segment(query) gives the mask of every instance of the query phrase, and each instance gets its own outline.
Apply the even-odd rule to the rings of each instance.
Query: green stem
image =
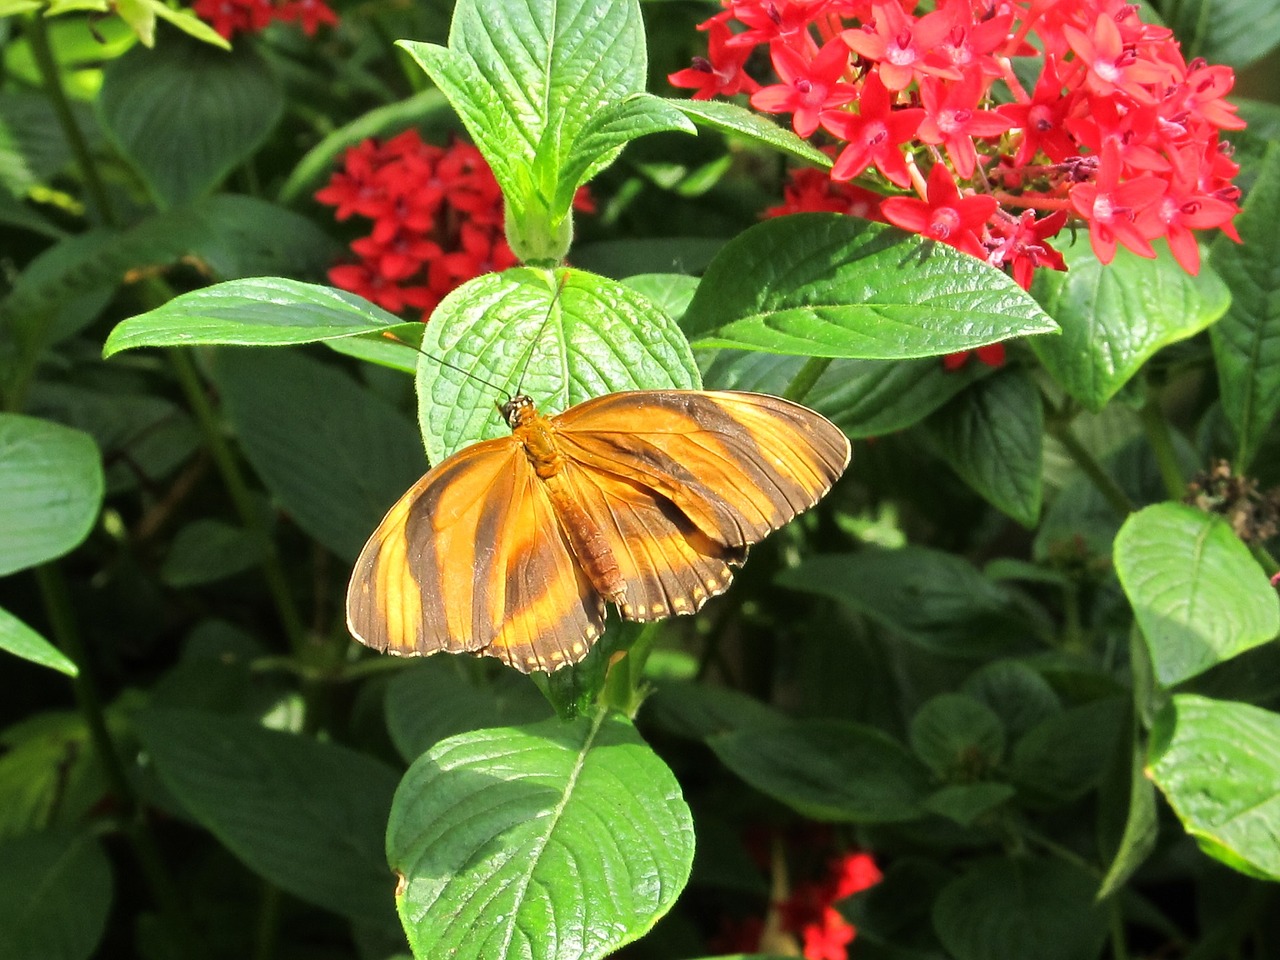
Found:
[[[1111,897],[1108,906],[1110,925],[1110,936],[1113,960],[1128,960],[1129,956],[1125,931],[1123,912],[1120,906],[1118,897]]]
[[[1272,554],[1260,543],[1249,544],[1251,553],[1260,564],[1270,578],[1280,572],[1280,564]]]
[[[1054,423],[1051,419],[1049,431],[1066,449],[1074,462],[1089,478],[1118,516],[1123,519],[1136,509],[1129,498],[1093,455],[1079,440],[1066,423]]]
[[[1177,457],[1168,423],[1155,400],[1150,400],[1143,407],[1140,415],[1149,444],[1155,456],[1169,499],[1180,500],[1186,495],[1186,480],[1178,463]]]
[[[1044,836],[1037,831],[1025,825],[1020,826],[1020,831],[1023,837],[1032,844],[1036,845],[1062,860],[1090,873],[1094,877],[1101,879],[1103,874],[1101,869],[1083,857],[1066,847]]]
[[[167,352],[175,374],[200,427],[206,444],[212,455],[235,508],[245,526],[260,542],[264,550],[262,565],[267,585],[291,648],[296,654],[304,651],[307,635],[290,591],[284,569],[272,539],[261,522],[248,486],[230,446],[222,432],[220,424],[189,354],[183,347]]]
[[[26,32],[35,62],[63,133],[80,169],[88,196],[96,209],[101,222],[109,226],[117,225],[116,216],[86,140],[76,121],[63,85],[61,73],[51,48],[45,18],[37,13],[26,20]]]
[[[279,935],[282,893],[272,882],[264,880],[262,890],[253,954],[254,960],[269,960],[275,953]]]
[[[783,393],[784,398],[799,403],[805,399],[813,387],[832,362],[832,358],[824,357],[811,357],[804,364]]]
[[[94,749],[112,791],[119,800],[122,810],[122,821],[136,858],[155,902],[174,934],[188,940],[186,919],[177,892],[178,888],[165,863],[158,845],[147,824],[142,804],[127,773],[119,751],[107,723],[102,699],[93,678],[88,656],[79,632],[65,580],[55,563],[49,562],[35,569],[35,574],[52,634],[59,648],[77,665],[78,671],[73,683],[77,705],[87,724]]]

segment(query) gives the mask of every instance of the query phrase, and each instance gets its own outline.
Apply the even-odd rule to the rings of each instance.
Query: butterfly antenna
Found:
[[[506,395],[509,401],[513,396],[507,389],[424,350],[420,346],[416,346],[403,339],[390,331],[383,331],[381,335],[385,338],[410,348],[437,363],[454,370],[460,373]]]
[[[545,316],[529,346],[528,351],[523,363],[515,392],[516,396],[522,395],[522,384],[538,344],[552,316],[568,278],[568,270],[559,279],[554,293]]]

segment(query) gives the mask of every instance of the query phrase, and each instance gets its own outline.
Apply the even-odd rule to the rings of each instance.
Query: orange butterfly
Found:
[[[850,444],[842,432],[822,416],[791,401],[754,393],[663,390],[614,393],[585,401],[554,417],[543,417],[528,396],[516,396],[500,407],[513,435],[472,444],[434,467],[393,506],[361,552],[348,587],[347,614],[351,634],[373,649],[404,655],[427,655],[442,651],[495,656],[523,672],[550,671],[581,659],[603,630],[606,599],[627,619],[643,621],[696,612],[708,598],[724,592],[731,578],[730,566],[744,563],[748,547],[819,501],[850,462]]]

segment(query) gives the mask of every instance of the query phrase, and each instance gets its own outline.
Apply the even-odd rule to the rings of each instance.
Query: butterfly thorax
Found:
[[[539,478],[545,480],[555,475],[560,471],[563,459],[555,438],[555,429],[548,419],[539,413],[530,397],[520,395],[501,405],[501,410],[514,435],[521,443],[530,462]]]

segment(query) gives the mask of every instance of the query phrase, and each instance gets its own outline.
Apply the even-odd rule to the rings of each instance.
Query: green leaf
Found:
[[[619,138],[599,138],[601,117],[612,118],[630,95],[643,93],[647,60],[645,37],[638,3],[631,0],[598,6],[583,0],[527,0],[495,6],[475,0],[463,0],[455,6],[447,49],[431,44],[400,41],[450,101],[493,170],[508,202],[508,227],[523,235],[527,222],[542,219],[551,233],[568,216],[573,187],[617,157]],[[632,129],[633,135],[646,131],[643,122]]]
[[[1013,337],[1055,331],[1055,323],[1006,275],[968,255],[896,229],[842,215],[814,213],[775,218],[752,227],[727,243],[709,267],[682,323],[698,347],[736,347],[807,356],[897,360],[967,350]]]
[[[160,571],[160,579],[170,587],[181,588],[214,582],[244,571],[261,562],[266,552],[262,541],[251,532],[234,525],[211,519],[200,519],[184,526],[176,533]]]
[[[952,958],[963,960],[1094,960],[1101,951],[1107,932],[1107,912],[1094,902],[1095,879],[1081,869],[1061,861],[1022,859],[987,859],[974,865],[944,888],[933,906],[934,928]]]
[[[387,402],[334,367],[293,351],[223,350],[216,356],[214,374],[229,418],[250,461],[265,484],[300,527],[344,560],[353,560],[389,507],[426,471],[412,423]]]
[[[1027,644],[1029,629],[1011,592],[985,578],[960,556],[914,545],[897,549],[866,548],[859,553],[810,557],[778,575],[777,583],[788,588],[832,598],[855,609],[888,630],[937,653],[955,656],[988,656]]]
[[[71,152],[54,111],[50,109],[48,97],[41,93],[6,89],[0,97],[0,187],[15,197],[24,197],[31,188],[46,183],[71,161]],[[78,122],[88,118],[76,116]]]
[[[890,823],[913,820],[921,816],[921,804],[929,792],[929,771],[895,739],[875,728],[849,722],[830,720],[808,720],[757,725],[709,738],[707,742],[726,766],[750,785],[809,818],[827,822]]]
[[[100,454],[92,439],[83,432],[41,419],[14,414],[0,413],[0,531],[0,576],[54,559],[72,550],[88,536],[101,507],[104,483]]]
[[[98,841],[90,835],[56,832],[30,834],[0,843],[0,886],[7,894],[0,898],[0,955],[7,960],[87,960],[94,954],[105,929],[113,894],[111,867]]]
[[[383,331],[401,325],[403,321],[355,295],[337,289],[273,277],[230,281],[178,296],[155,310],[124,320],[114,328],[104,344],[103,357],[136,347],[217,344],[256,346],[301,344]]]
[[[1110,696],[1051,715],[1032,728],[1016,742],[1008,766],[1008,776],[1038,804],[1056,805],[1076,799],[1096,787],[1105,773],[1118,736],[1128,733],[1124,699]]]
[[[989,707],[998,717],[1011,743],[1042,721],[1062,711],[1061,703],[1052,686],[1037,672],[1022,662],[1015,660],[997,660],[982,667],[967,678],[962,687],[963,692]]]
[[[928,811],[946,817],[961,826],[968,828],[1015,796],[1017,791],[1008,784],[992,782],[962,783],[949,785],[930,795],[922,805]]]
[[[727,688],[710,686],[704,683],[671,680],[660,682],[644,701],[643,720],[676,735],[698,740],[719,734],[753,726],[769,725],[782,722],[784,718],[777,710],[743,693]]]
[[[368,138],[390,136],[407,128],[427,126],[439,127],[442,136],[447,128],[445,120],[453,124],[453,116],[443,95],[439,90],[433,88],[420,91],[403,100],[373,109],[326,135],[299,160],[278,192],[278,200],[285,204],[293,204],[318,187],[343,152]]]
[[[1100,901],[1120,891],[1155,848],[1159,827],[1154,785],[1144,772],[1144,751],[1140,745],[1135,744],[1125,750],[1131,755],[1127,810],[1122,835],[1097,895]]]
[[[916,424],[971,385],[992,373],[991,368],[976,362],[954,371],[947,371],[936,357],[900,361],[839,359],[832,361],[802,401],[830,419],[852,438],[883,436]],[[746,390],[782,395],[808,358],[751,351],[720,350],[703,374],[709,388]]]
[[[1280,145],[1273,144],[1267,151],[1258,180],[1248,195],[1243,213],[1234,221],[1243,243],[1237,244],[1221,235],[1211,247],[1211,262],[1232,292],[1232,301],[1226,315],[1210,329],[1223,410],[1235,433],[1239,444],[1233,465],[1236,472],[1246,473],[1280,408],[1280,243],[1275,226],[1280,220]]]
[[[407,665],[388,685],[385,702],[387,731],[401,756],[411,762],[442,740],[455,735],[495,726],[516,726],[547,719],[551,711],[546,699],[526,677],[505,669],[487,681],[477,678],[471,664],[465,664],[455,657],[433,657]]]
[[[108,789],[106,779],[94,750],[86,723],[79,714],[68,711],[36,713],[0,733],[0,744],[5,750],[0,756],[0,841],[59,826],[71,827],[80,824],[102,800]]]
[[[396,780],[395,773],[379,762],[338,745],[266,729],[249,720],[192,710],[151,708],[137,716],[138,732],[161,781],[195,818],[246,865],[289,893],[350,918],[382,919],[390,915],[394,882],[382,860],[381,839]]]
[[[551,272],[521,268],[475,278],[449,294],[434,312],[425,332],[417,378],[420,426],[431,464],[478,440],[511,434],[497,409],[506,392],[528,394],[544,413],[557,413],[594,396],[627,389],[696,388],[700,382],[688,345],[676,324],[640,293],[625,285],[577,270]],[[441,366],[443,360],[459,369]]]
[[[281,88],[271,69],[252,44],[237,44],[230,53],[185,37],[173,36],[154,50],[138,47],[107,65],[97,103],[103,127],[121,151],[133,162],[159,207],[172,207],[210,193],[229,172],[259,148],[280,118],[284,103]]]
[[[823,169],[830,169],[833,159],[790,130],[759,114],[751,111],[738,104],[724,101],[699,100],[670,100],[669,103],[699,124],[788,154],[795,158]]]
[[[678,321],[685,311],[695,292],[699,281],[696,277],[675,273],[652,273],[627,276],[623,282],[650,300],[670,317]]]
[[[193,38],[224,50],[231,50],[231,44],[209,25],[190,10],[172,8],[162,0],[142,0],[142,2],[153,11],[154,15],[166,21]]]
[[[1083,231],[1073,245],[1063,251],[1068,264],[1067,272],[1041,271],[1033,288],[1036,298],[1062,327],[1061,338],[1037,338],[1030,343],[1040,360],[1065,391],[1093,411],[1101,409],[1161,347],[1189,338],[1221,317],[1230,303],[1230,291],[1206,264],[1197,277],[1188,276],[1162,243],[1156,245],[1161,254],[1154,261],[1119,248],[1111,264],[1104,266],[1093,255]]]
[[[1244,873],[1280,881],[1280,714],[1249,705],[1179,693],[1158,717],[1149,748],[1148,773],[1167,798],[1185,828],[1207,854]]]
[[[1275,637],[1280,628],[1280,601],[1262,569],[1225,520],[1179,503],[1156,504],[1130,516],[1116,537],[1114,556],[1115,568],[1147,643],[1158,682],[1169,687]]]
[[[1247,3],[1240,3],[1233,0],[1179,0],[1179,2],[1161,2],[1159,6],[1168,26],[1172,28],[1182,43],[1186,58],[1202,57],[1213,63],[1223,63],[1233,66],[1237,70],[1264,57],[1275,49],[1280,32],[1280,5],[1273,0],[1257,0]]]
[[[527,727],[483,730],[444,740],[412,765],[398,788],[387,830],[387,859],[402,877],[397,897],[398,910],[416,957],[462,960],[595,960],[640,937],[671,907],[689,877],[693,853],[693,825],[675,778],[624,718],[615,715],[564,723],[555,719]]]
[[[936,696],[925,702],[912,718],[909,733],[911,745],[917,756],[943,779],[969,780],[996,766],[1002,758],[1005,747],[1005,734],[999,718],[990,708],[971,696],[961,693],[947,693]]]
[[[8,611],[0,606],[0,648],[29,661],[40,665],[49,667],[72,677],[78,676],[77,665],[46,639]]]
[[[1028,528],[1034,527],[1041,509],[1044,429],[1044,416],[1040,391],[1025,371],[1009,368],[975,383],[932,416],[926,426],[942,457],[964,481],[990,503]]]

